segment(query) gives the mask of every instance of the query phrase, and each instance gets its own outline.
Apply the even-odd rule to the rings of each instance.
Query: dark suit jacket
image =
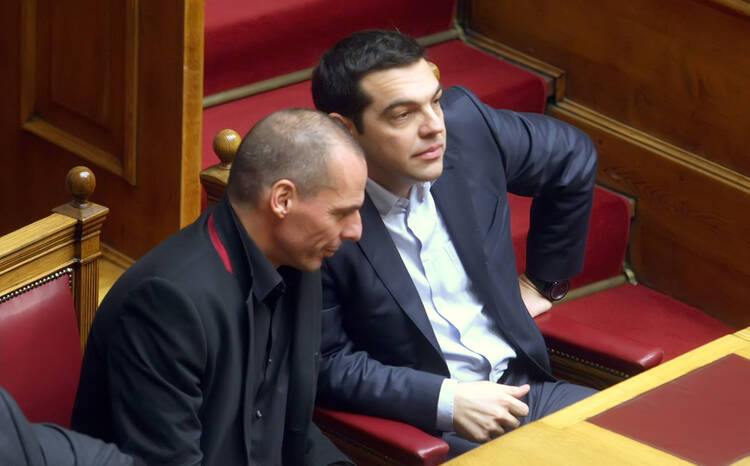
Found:
[[[87,345],[73,417],[73,428],[118,444],[124,451],[134,453],[150,464],[247,464],[251,454],[250,410],[253,404],[252,381],[257,372],[253,366],[252,324],[253,318],[252,279],[246,254],[228,201],[224,199],[216,207],[205,212],[196,222],[169,238],[137,262],[119,279],[99,307]],[[266,412],[264,421],[285,423],[283,454],[285,464],[324,464],[345,459],[311,422],[319,357],[321,292],[319,273],[302,273],[294,298],[298,303],[291,337],[289,393],[285,420]],[[234,274],[229,273],[210,238],[207,223],[213,212],[216,232],[228,255]]]
[[[30,424],[14,400],[6,390],[0,387],[0,464],[18,466],[130,466],[143,464],[137,460],[120,452],[115,446],[52,424]]]
[[[543,338],[521,299],[511,237],[507,192],[535,197],[528,240],[527,271],[546,280],[569,278],[581,270],[596,173],[596,150],[588,137],[573,127],[543,115],[517,113],[490,109],[464,88],[446,89],[442,99],[447,129],[447,142],[443,173],[430,189],[458,254],[487,313],[517,353],[521,367],[537,380],[553,380]],[[450,375],[418,293],[373,203],[367,198],[362,210],[363,234],[360,242],[344,244],[337,254],[325,262],[323,269],[324,296],[322,357],[318,394],[320,404],[400,420],[434,432],[437,402],[442,380]]]

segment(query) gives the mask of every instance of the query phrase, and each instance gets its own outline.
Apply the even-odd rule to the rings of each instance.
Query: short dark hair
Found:
[[[327,113],[338,113],[352,120],[358,131],[363,132],[362,113],[371,102],[371,98],[363,92],[360,86],[361,79],[372,72],[407,66],[427,57],[426,51],[415,39],[396,31],[376,30],[365,30],[354,33],[343,39],[324,53],[312,76],[312,95],[316,108]]]
[[[302,196],[314,195],[329,183],[328,163],[330,152],[339,145],[347,145],[355,152],[364,157],[360,147],[348,132],[337,122],[322,112],[310,109],[294,108],[279,111],[271,114],[259,122],[247,133],[239,147],[231,168],[227,186],[227,194],[233,201],[247,205],[256,206],[263,191],[273,185],[278,180],[286,178],[293,182]]]

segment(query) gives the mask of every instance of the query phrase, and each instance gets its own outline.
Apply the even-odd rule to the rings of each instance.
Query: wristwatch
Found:
[[[570,286],[569,280],[564,280],[548,281],[535,278],[527,274],[527,277],[541,295],[551,301],[558,301],[565,297],[569,290]]]

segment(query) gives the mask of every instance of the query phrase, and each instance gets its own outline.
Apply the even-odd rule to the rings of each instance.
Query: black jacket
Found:
[[[87,345],[73,417],[74,429],[117,443],[124,451],[134,453],[150,464],[249,464],[251,456],[250,418],[254,395],[250,389],[254,375],[252,351],[252,276],[236,272],[249,269],[247,259],[229,202],[224,199],[195,222],[166,240],[125,272],[103,301],[97,313]],[[326,464],[345,459],[311,422],[319,357],[321,292],[318,272],[302,273],[295,295],[298,301],[291,339],[289,393],[285,419],[266,412],[264,420],[284,423],[283,457],[285,465]],[[209,233],[208,220],[212,212],[216,231],[231,263],[234,275],[225,266]]]

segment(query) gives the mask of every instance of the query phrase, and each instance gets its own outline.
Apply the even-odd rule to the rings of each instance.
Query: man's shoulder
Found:
[[[221,280],[222,274],[226,274],[220,259],[213,257],[217,253],[212,249],[210,241],[204,233],[200,220],[169,237],[137,261],[119,278],[103,301],[100,310],[106,312],[112,308],[120,308],[124,299],[142,289],[153,286],[167,288],[188,298],[209,294],[222,293],[222,283],[230,283],[230,280]]]

